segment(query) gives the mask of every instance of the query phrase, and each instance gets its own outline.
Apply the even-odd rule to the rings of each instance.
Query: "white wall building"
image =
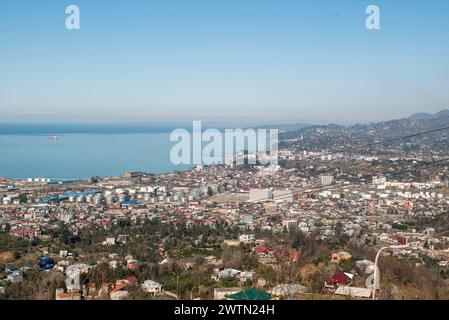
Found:
[[[254,202],[263,201],[267,201],[271,200],[272,196],[272,192],[268,189],[250,189],[250,197],[249,201]]]

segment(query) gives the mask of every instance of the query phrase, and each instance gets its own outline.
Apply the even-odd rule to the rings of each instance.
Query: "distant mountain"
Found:
[[[432,119],[437,118],[444,116],[449,116],[449,109],[444,109],[434,114],[431,114],[423,112],[414,114],[413,115],[409,117],[409,119],[416,120]]]
[[[375,144],[371,147],[359,149],[355,152],[366,154],[392,156],[414,156],[419,155],[427,157],[438,156],[442,154],[446,154],[449,149],[449,130],[443,130],[424,135],[414,136],[418,133],[431,131],[449,127],[449,110],[445,109],[435,114],[419,113],[407,118],[364,124],[359,124],[347,126],[334,124],[308,126],[292,131],[285,131],[280,133],[281,147],[290,147],[300,151],[316,151],[329,150],[335,152],[356,146],[362,146],[366,144]],[[412,137],[383,144],[377,144],[378,142],[408,136]]]

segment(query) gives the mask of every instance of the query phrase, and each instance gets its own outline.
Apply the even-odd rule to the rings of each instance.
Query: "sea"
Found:
[[[95,176],[123,176],[126,171],[139,171],[151,173],[162,173],[190,169],[192,165],[174,165],[170,160],[170,152],[175,142],[170,142],[170,132],[176,127],[166,126],[142,125],[88,125],[0,124],[0,177],[19,179],[36,178],[36,177],[70,179],[88,178]]]

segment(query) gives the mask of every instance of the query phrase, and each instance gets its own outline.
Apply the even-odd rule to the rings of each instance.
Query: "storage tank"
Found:
[[[103,200],[103,196],[102,195],[98,195],[94,197],[94,202],[96,205],[100,205],[101,204]]]
[[[106,202],[109,203],[115,203],[117,198],[116,196],[111,195],[107,195],[106,198]]]

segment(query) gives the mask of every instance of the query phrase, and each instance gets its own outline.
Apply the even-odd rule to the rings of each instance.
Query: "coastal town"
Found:
[[[21,180],[3,178],[0,183],[0,299],[96,300],[151,299],[231,300],[372,299],[374,294],[379,299],[449,299],[449,165],[440,158],[436,161],[415,153],[374,156],[360,152],[320,150],[297,150],[291,137],[279,151],[279,165],[238,165],[234,162],[219,165],[197,166],[189,170],[160,174],[127,171],[122,177],[94,177],[76,180],[36,178]]]

